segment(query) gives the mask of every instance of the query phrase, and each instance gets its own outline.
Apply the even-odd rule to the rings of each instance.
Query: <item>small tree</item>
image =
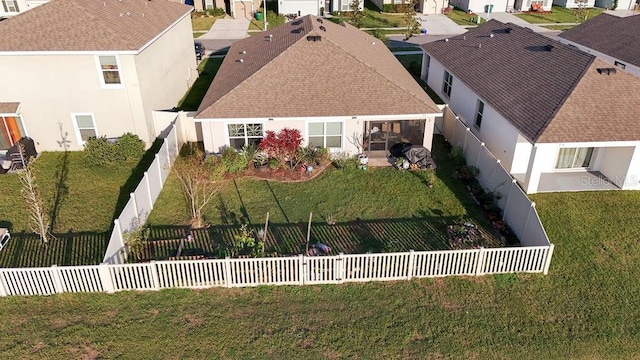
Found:
[[[417,0],[410,0],[405,6],[405,12],[403,16],[404,21],[406,26],[405,34],[405,41],[414,36],[420,33],[420,23],[415,19],[416,13],[415,8]]]
[[[132,229],[123,233],[123,236],[125,244],[128,248],[130,253],[138,260],[142,260],[143,251],[146,245],[147,241],[150,231],[150,229],[141,225],[138,220],[135,220]]]
[[[296,129],[284,128],[277,133],[273,131],[267,131],[265,136],[261,142],[260,141],[259,149],[265,152],[268,157],[277,159],[280,164],[283,165],[289,162],[289,167],[294,167],[296,155],[302,141],[301,132]]]
[[[361,27],[364,14],[360,6],[360,1],[358,0],[352,0],[349,6],[351,11],[351,21],[352,25],[358,28]]]
[[[41,195],[36,182],[36,178],[37,170],[33,167],[31,162],[26,159],[23,146],[19,144],[20,159],[22,163],[24,171],[18,172],[22,186],[21,192],[25,200],[29,216],[29,225],[32,231],[39,235],[41,240],[46,247],[50,237],[50,218],[48,213],[45,208]]]
[[[575,13],[576,19],[576,23],[581,23],[586,20],[587,14],[587,10],[586,8],[587,4],[586,0],[576,0],[575,2],[577,7],[576,8]]]
[[[223,174],[214,170],[215,164],[208,162],[203,162],[204,153],[193,144],[187,144],[187,149],[186,154],[177,160],[174,165],[175,172],[181,187],[182,192],[187,204],[191,218],[191,223],[193,227],[203,227],[203,219],[202,212],[204,208],[213,198],[218,191],[217,185],[217,181],[222,179]]]

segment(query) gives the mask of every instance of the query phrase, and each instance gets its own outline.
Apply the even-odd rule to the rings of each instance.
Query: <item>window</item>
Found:
[[[234,148],[239,150],[243,147],[247,145],[252,144],[258,145],[264,136],[263,129],[263,124],[259,123],[253,123],[249,124],[228,124],[227,128],[230,146]]]
[[[89,138],[98,137],[98,133],[93,118],[93,114],[72,114],[74,127],[76,131],[76,135],[78,139],[80,145],[84,145]]]
[[[341,11],[351,11],[351,1],[347,0],[342,0],[341,7]],[[361,9],[362,9],[361,5],[360,8]]]
[[[448,97],[450,97],[451,93],[452,85],[453,81],[453,77],[449,72],[445,70],[444,75],[443,85],[442,92]]]
[[[421,75],[425,77],[423,79],[426,83],[428,80],[429,71],[430,63],[430,56],[426,54],[425,53],[423,59],[423,63],[424,73]]]
[[[308,142],[309,146],[332,148],[342,148],[342,134],[343,124],[340,122],[310,122],[308,125]]]
[[[6,151],[10,148],[22,137],[26,136],[22,123],[20,115],[14,114],[16,115],[0,115],[0,150]]]
[[[99,56],[98,58],[101,74],[101,78],[103,85],[121,85],[121,80],[117,58],[116,56]]]
[[[559,151],[556,165],[556,169],[588,168],[593,154],[594,148],[590,147],[588,148],[561,148]]]
[[[214,9],[214,1],[212,0],[205,0],[205,9]]]
[[[19,12],[18,3],[17,5],[17,0],[2,0],[2,2],[3,8],[5,12]]]
[[[478,99],[477,102],[476,112],[475,119],[475,126],[478,128],[482,127],[481,126],[483,115],[484,107],[484,103]]]
[[[545,5],[543,0],[532,0],[531,3],[532,8],[540,8]]]

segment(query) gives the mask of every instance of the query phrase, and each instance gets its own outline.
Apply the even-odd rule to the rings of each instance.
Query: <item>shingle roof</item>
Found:
[[[328,21],[321,23],[315,16],[306,16],[268,32],[235,42],[231,47],[198,110],[196,119],[218,118],[291,117],[379,115],[442,113],[430,98],[381,41],[349,25],[342,26]],[[319,41],[308,41],[308,36],[320,36]]]
[[[178,20],[192,11],[192,7],[164,0],[51,0],[49,2],[0,22],[0,51],[99,51],[138,50]]]
[[[19,102],[0,102],[0,114],[15,114],[20,104]]]
[[[625,62],[636,66],[640,66],[640,15],[636,15],[625,17],[619,17],[609,14],[603,13],[575,27],[562,32],[559,36],[568,40],[582,45],[621,60]]]

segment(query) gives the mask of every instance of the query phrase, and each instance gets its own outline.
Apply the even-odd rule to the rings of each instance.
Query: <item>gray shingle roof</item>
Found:
[[[164,0],[51,0],[49,2],[0,22],[0,51],[101,51],[138,50],[177,21],[191,12],[192,7]]]
[[[316,17],[306,16],[268,32],[235,42],[231,47],[198,110],[196,119],[222,118],[344,116],[442,113],[435,104],[381,41],[349,25],[343,26],[327,21],[320,23]],[[320,36],[319,41],[307,41],[308,36]]]
[[[19,107],[20,103],[18,102],[0,102],[0,114],[11,114],[16,113],[16,112]]]
[[[464,34],[449,39],[421,45],[425,51],[445,66],[454,76],[454,89],[456,80],[460,80],[507,119],[527,138],[535,142],[592,63],[595,58],[571,46],[563,44],[513,24],[505,24],[492,20]],[[553,46],[550,52],[546,50],[545,45]]]
[[[636,66],[640,66],[640,15],[636,15],[625,17],[619,17],[609,14],[603,13],[575,27],[562,32],[559,36],[566,39],[621,60],[625,62]]]

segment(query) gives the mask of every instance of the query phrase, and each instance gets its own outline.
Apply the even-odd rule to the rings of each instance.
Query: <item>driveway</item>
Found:
[[[502,12],[495,13],[491,13],[490,15],[486,13],[476,13],[480,16],[488,20],[493,19],[497,20],[503,23],[511,23],[519,26],[528,28],[538,33],[543,32],[552,32],[551,30],[529,23],[510,13]]]
[[[447,35],[452,36],[461,34],[466,32],[467,30],[461,26],[457,24],[446,16],[442,14],[432,14],[428,15],[418,14],[416,17],[421,24],[421,28],[427,30],[427,35]]]
[[[210,30],[206,33],[198,38],[198,40],[233,40],[242,39],[248,37],[247,31],[250,24],[250,20],[245,18],[231,19],[233,18],[217,19]]]

